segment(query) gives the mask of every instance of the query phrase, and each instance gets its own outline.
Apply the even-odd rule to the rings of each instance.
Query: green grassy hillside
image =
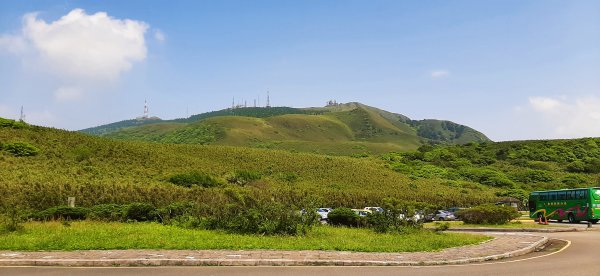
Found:
[[[502,189],[497,195],[515,197],[525,200],[530,191],[581,187],[600,186],[600,138],[586,138],[582,139],[564,140],[521,141],[494,143],[470,143],[465,145],[443,146],[422,146],[418,151],[402,153],[391,153],[384,156],[393,170],[403,173],[414,179],[429,179],[449,183],[456,183],[464,181],[473,182]]]
[[[413,121],[402,115],[392,113],[357,103],[349,103],[321,108],[298,109],[285,107],[269,108],[241,108],[224,110],[195,115],[189,118],[150,124],[140,123],[134,126],[128,126],[118,129],[114,124],[83,130],[82,132],[123,140],[137,140],[167,143],[203,144],[225,145],[281,149],[338,155],[379,154],[391,151],[401,151],[414,150],[424,143],[460,143],[490,141],[484,135],[468,127],[447,121],[437,121],[431,120]]]
[[[103,203],[147,202],[160,206],[175,202],[190,201],[216,206],[231,192],[258,194],[276,201],[293,202],[308,200],[316,205],[361,207],[382,204],[383,199],[389,197],[449,206],[475,204],[492,200],[497,189],[474,183],[455,183],[450,186],[440,181],[428,179],[414,179],[390,169],[386,161],[376,158],[363,158],[337,157],[264,149],[255,149],[242,147],[162,144],[132,141],[119,141],[61,130],[10,123],[0,126],[0,184],[0,196],[5,204],[9,198],[16,198],[28,208],[39,210],[53,206],[65,204],[67,196],[76,196],[78,205],[87,206]],[[189,172],[202,172],[218,180],[223,186],[211,188],[196,187],[188,188],[172,184],[168,181],[172,176]],[[239,184],[240,171],[259,176],[243,186]],[[332,123],[328,118],[320,118],[319,123]]]

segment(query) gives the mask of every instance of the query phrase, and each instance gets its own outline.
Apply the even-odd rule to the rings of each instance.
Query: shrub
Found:
[[[5,127],[7,128],[20,129],[27,127],[27,124],[21,121],[16,121],[8,119],[0,118],[0,128],[4,128]]]
[[[243,186],[251,182],[258,180],[262,178],[262,175],[258,172],[254,171],[250,171],[243,170],[239,171],[236,171],[234,174],[227,177],[227,181],[230,183],[235,184],[242,186]]]
[[[2,148],[6,151],[12,154],[17,157],[34,156],[38,154],[39,154],[40,150],[34,146],[30,144],[23,142],[14,142],[16,143],[12,143],[4,144]]]
[[[214,187],[222,185],[221,181],[217,178],[205,173],[201,172],[194,171],[192,172],[174,175],[169,178],[169,182],[170,182],[176,185],[187,187],[191,187],[196,185],[208,188],[209,187]]]
[[[116,204],[102,204],[100,205],[96,205],[90,208],[87,218],[96,220],[113,221],[120,221],[124,220],[125,211],[124,206]]]
[[[56,207],[52,207],[42,211],[33,214],[32,217],[33,219],[42,220],[57,220],[61,219],[70,220],[85,220],[89,212],[89,209],[81,207],[58,206]]]
[[[165,207],[157,209],[156,213],[160,220],[164,223],[171,223],[171,221],[179,217],[184,216],[188,216],[192,214],[197,207],[193,202],[178,202],[176,203],[172,203]]]
[[[482,205],[475,207],[458,211],[458,215],[462,218],[465,223],[472,224],[505,224],[514,219],[518,218],[520,214],[517,210],[512,207],[508,206],[496,205],[486,204],[488,205]]]
[[[436,232],[440,232],[448,230],[450,227],[450,226],[449,222],[445,222],[441,223],[436,221],[434,231]]]
[[[155,207],[150,204],[144,203],[131,203],[133,204],[126,205],[124,214],[127,220],[142,221],[151,221],[156,219],[157,215]]]
[[[337,208],[333,210],[328,214],[328,222],[333,225],[339,225],[350,226],[354,227],[358,226],[359,221],[359,217],[352,209],[348,208]]]

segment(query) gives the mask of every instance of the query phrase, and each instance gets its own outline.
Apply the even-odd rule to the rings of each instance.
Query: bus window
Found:
[[[549,195],[549,200],[557,200],[557,192],[550,192]]]
[[[567,194],[568,196],[567,192],[563,192],[565,191],[561,192],[558,192],[558,194],[557,199],[559,200],[563,200],[567,199]]]
[[[548,193],[547,193],[543,192],[545,193],[540,193],[539,197],[541,201],[549,200],[548,199]]]
[[[586,197],[586,191],[584,190],[578,190],[576,191],[577,193],[577,199],[585,199]]]

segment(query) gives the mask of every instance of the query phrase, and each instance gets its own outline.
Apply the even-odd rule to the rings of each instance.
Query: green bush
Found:
[[[434,231],[436,232],[440,232],[448,230],[450,227],[450,226],[449,222],[445,222],[441,223],[439,222],[435,222],[435,226]]]
[[[191,187],[195,185],[205,187],[205,188],[214,187],[222,185],[222,182],[217,178],[205,173],[201,172],[194,171],[192,172],[174,175],[169,178],[169,182],[170,182],[176,185],[187,187]]]
[[[262,178],[262,175],[258,172],[254,171],[240,170],[241,171],[237,171],[232,175],[227,176],[227,180],[229,183],[236,184],[242,186]]]
[[[8,119],[0,118],[0,128],[4,128],[5,127],[7,128],[20,129],[27,127],[27,124],[21,121],[16,121]]]
[[[33,214],[32,217],[33,219],[46,221],[49,220],[57,220],[61,219],[70,220],[85,220],[89,212],[89,209],[81,207],[58,206],[56,207],[52,207],[42,211]]]
[[[475,207],[458,211],[457,215],[461,217],[464,222],[468,224],[505,224],[514,219],[518,218],[520,214],[517,210],[510,206],[496,205],[486,204],[488,205],[482,205]]]
[[[355,227],[359,226],[359,217],[352,209],[348,208],[337,208],[333,210],[328,214],[328,223],[334,225],[339,225]]]
[[[172,203],[165,207],[160,208],[156,210],[157,216],[159,217],[160,221],[164,223],[169,224],[175,219],[182,216],[188,216],[194,213],[194,211],[198,208],[195,203],[191,202],[179,202],[175,203]]]
[[[145,203],[131,203],[133,204],[126,205],[124,214],[126,219],[140,222],[143,221],[152,221],[156,219],[157,215],[155,207],[153,205]]]
[[[110,221],[120,221],[124,220],[125,213],[125,209],[123,205],[113,204],[103,204],[99,205],[96,205],[90,208],[87,218],[95,220]]]
[[[8,152],[17,157],[34,156],[38,154],[39,154],[40,150],[34,146],[30,144],[23,142],[14,142],[16,143],[11,143],[5,144],[1,147]]]

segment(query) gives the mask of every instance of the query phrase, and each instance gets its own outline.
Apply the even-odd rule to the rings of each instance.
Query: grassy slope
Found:
[[[314,196],[318,202],[333,206],[346,205],[360,208],[366,204],[380,204],[382,199],[389,196],[409,200],[415,200],[448,205],[474,204],[492,199],[494,190],[481,185],[456,186],[450,187],[438,181],[424,180],[413,180],[389,169],[384,161],[370,158],[360,159],[345,157],[336,157],[272,150],[222,146],[178,145],[123,141],[117,141],[54,129],[32,127],[27,129],[0,128],[0,142],[12,142],[21,141],[30,143],[41,149],[41,154],[33,157],[15,157],[5,151],[0,151],[0,167],[9,169],[0,170],[0,196],[7,196],[13,193],[22,194],[30,207],[37,209],[63,204],[66,196],[77,196],[79,204],[86,206],[101,203],[123,203],[141,201],[162,205],[181,200],[210,200],[223,189],[187,189],[167,183],[167,178],[176,173],[198,170],[222,177],[237,170],[253,170],[263,174],[260,187],[267,192],[274,190],[292,190]],[[291,182],[286,179],[286,175],[298,176]]]
[[[437,251],[445,248],[480,243],[490,238],[485,236],[454,233],[446,233],[440,234],[429,231],[419,231],[407,234],[374,234],[371,230],[327,227],[318,227],[304,236],[268,236],[228,234],[217,231],[188,229],[151,223],[105,223],[84,221],[82,222],[73,222],[70,227],[66,227],[57,222],[43,223],[26,223],[26,231],[0,235],[0,250],[76,250],[109,249],[226,249],[242,250],[263,249],[288,250],[334,250],[372,252],[406,252]]]
[[[430,120],[412,121],[407,117],[357,103],[349,103],[342,105],[320,108],[297,109],[291,108],[245,108],[224,110],[195,115],[189,118],[124,128],[116,131],[113,127],[108,131],[103,131],[101,127],[84,130],[82,131],[93,134],[103,133],[106,137],[128,140],[141,140],[167,143],[212,144],[273,148],[307,152],[341,155],[364,154],[378,154],[391,151],[406,151],[416,149],[426,141],[432,140],[438,142],[463,143],[471,141],[488,141],[485,136],[469,128],[449,122],[435,123]],[[198,138],[193,136],[203,136]]]

